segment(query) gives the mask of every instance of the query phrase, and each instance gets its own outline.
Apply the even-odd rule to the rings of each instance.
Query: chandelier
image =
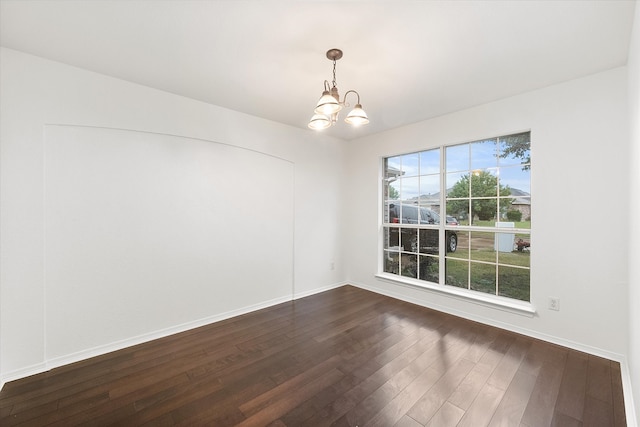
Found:
[[[338,89],[336,85],[336,61],[343,57],[343,52],[339,49],[329,49],[326,54],[327,58],[333,61],[333,79],[331,88],[327,80],[324,81],[324,90],[317,104],[312,117],[308,125],[309,128],[316,130],[326,129],[336,123],[338,115],[342,108],[350,106],[346,102],[346,96],[353,92],[357,97],[357,101],[355,106],[347,116],[345,122],[352,125],[357,126],[369,123],[369,120],[360,103],[360,95],[354,90],[347,91],[341,101],[339,97]]]

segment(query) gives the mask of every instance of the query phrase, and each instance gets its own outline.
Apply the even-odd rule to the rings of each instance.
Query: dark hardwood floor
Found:
[[[73,364],[6,384],[0,395],[0,426],[86,425],[155,426],[173,425],[242,426],[528,426],[626,426],[619,364],[614,362],[393,299],[350,286],[340,288]]]

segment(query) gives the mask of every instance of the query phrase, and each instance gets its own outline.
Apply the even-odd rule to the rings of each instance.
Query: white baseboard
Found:
[[[295,300],[314,295],[320,293],[324,292],[344,286],[348,284],[347,282],[339,282],[320,288],[313,289],[309,291],[299,292],[295,292],[293,299]]]
[[[133,346],[217,322],[289,301],[302,298],[344,286],[347,282],[340,282],[327,286],[276,298],[260,303],[233,310],[201,319],[133,337],[58,357],[47,359],[42,363],[7,372],[0,377],[0,391],[6,383],[50,370],[59,367]]]
[[[632,389],[631,375],[627,359],[625,356],[624,361],[620,361],[624,396],[625,409],[627,421],[627,426],[639,426],[638,421],[634,402],[635,402]]]
[[[579,351],[608,359],[620,363],[627,421],[627,426],[638,426],[636,416],[632,390],[630,373],[627,359],[625,355],[582,344],[554,336],[496,321],[492,319],[479,316],[431,303],[402,294],[373,286],[351,281],[348,284],[376,293],[452,315],[484,324],[517,333]]]
[[[45,363],[38,363],[6,373],[0,379],[0,391],[6,383],[16,380],[24,378],[50,370]]]
[[[77,362],[150,341],[193,329],[230,318],[273,306],[285,302],[292,301],[291,295],[287,295],[256,304],[189,322],[118,341],[58,357],[47,359],[42,363],[8,372],[0,377],[0,391],[6,383],[50,370],[62,366]]]

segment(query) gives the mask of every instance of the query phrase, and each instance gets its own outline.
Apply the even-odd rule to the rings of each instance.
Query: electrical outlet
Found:
[[[330,263],[330,270],[335,270],[335,263],[336,262],[332,261]]]
[[[550,310],[559,311],[560,309],[560,299],[555,297],[549,297],[548,306],[548,307]]]

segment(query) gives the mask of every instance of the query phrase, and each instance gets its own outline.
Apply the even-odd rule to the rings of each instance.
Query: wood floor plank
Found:
[[[418,422],[425,424],[440,410],[442,406],[464,378],[466,377],[475,364],[465,358],[461,357],[456,362],[451,361],[452,365],[444,374],[439,377],[432,387],[427,381],[423,384],[419,382],[415,382],[409,387],[405,396],[401,395],[398,401],[398,409],[394,410],[390,410],[385,407],[377,416],[375,420],[377,425],[383,426],[394,424],[405,412]]]
[[[305,401],[323,389],[326,388],[340,380],[344,375],[336,369],[332,369],[331,371],[299,387],[296,392],[286,396],[282,396],[280,399],[265,407],[238,425],[239,427],[262,426],[277,419],[301,403]]]
[[[414,420],[410,417],[405,415],[394,426],[395,427],[423,427],[422,424],[421,424]]]
[[[387,363],[369,375],[355,386],[338,399],[332,402],[328,405],[314,417],[313,417],[304,424],[312,426],[329,425],[343,417],[350,411],[360,405],[360,408],[352,413],[351,417],[357,417],[367,413],[369,408],[368,404],[376,398],[375,392],[382,396],[388,389],[393,390],[393,384],[378,392],[379,389],[397,375],[417,358],[422,354],[427,354],[424,358],[428,359],[435,356],[436,352],[428,353],[436,344],[427,340],[420,342],[416,342],[411,346],[406,348],[404,353],[398,355]],[[368,402],[363,402],[368,398]],[[395,348],[392,353],[395,354]]]
[[[626,426],[620,364],[607,360],[349,286],[345,286],[117,351],[6,384],[0,394],[0,426],[194,426],[219,426],[256,425],[273,427],[326,426],[479,426]]]
[[[488,425],[501,400],[506,391],[493,385],[486,383],[468,410],[466,410],[464,415],[457,426],[460,427],[475,427]]]
[[[549,347],[545,355],[545,359],[538,375],[537,380],[522,418],[522,423],[531,426],[541,426],[550,425],[554,417],[556,401],[558,396],[563,373],[565,367],[568,350],[557,347]]]
[[[583,353],[573,352],[568,352],[566,364],[556,405],[556,411],[582,422],[585,404],[588,368],[588,355]]]
[[[271,402],[285,398],[293,390],[299,389],[306,383],[335,370],[335,369],[342,359],[338,356],[334,356],[311,368],[281,384],[267,392],[255,397],[255,398],[240,405],[239,408],[245,416],[249,417],[270,404]]]
[[[490,376],[494,371],[502,359],[508,348],[504,343],[510,343],[516,338],[512,335],[504,333],[498,336],[467,376],[461,383],[448,399],[452,404],[465,410],[469,408]]]
[[[426,427],[453,427],[457,426],[460,421],[465,414],[464,410],[454,405],[447,401],[440,408],[433,416],[425,426]]]
[[[537,377],[523,370],[518,370],[514,376],[489,423],[489,427],[507,427],[519,425],[534,387],[537,379]]]
[[[499,363],[500,369],[494,371],[488,380],[488,383],[505,391],[511,382],[531,344],[531,340],[524,337],[517,337],[514,341]]]
[[[610,404],[601,400],[588,395],[586,399],[585,411],[583,417],[583,427],[589,427],[614,426],[613,408]]]
[[[583,427],[583,422],[560,412],[556,412],[552,421],[551,427]]]
[[[413,346],[408,349],[394,361],[400,366],[405,368],[400,370],[377,389],[359,403],[344,416],[349,420],[349,424],[364,424],[381,409],[380,408],[385,406],[385,402],[390,402],[418,376],[420,379],[422,373],[426,371],[429,366],[437,361],[438,357],[432,341],[426,340],[418,342]],[[426,381],[430,381],[431,377],[435,380],[443,374],[439,371],[433,370],[435,378],[431,375],[427,375]]]
[[[610,361],[599,357],[590,355],[588,359],[586,394],[588,396],[600,400],[609,404],[613,403],[612,381],[611,376]]]

